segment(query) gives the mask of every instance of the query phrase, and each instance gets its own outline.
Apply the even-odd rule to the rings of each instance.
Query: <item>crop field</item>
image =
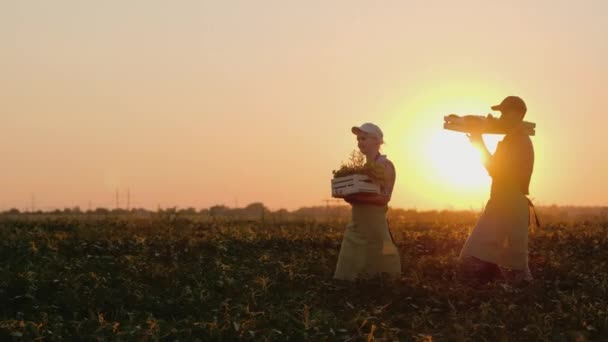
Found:
[[[477,217],[475,213],[435,213],[390,217],[390,226],[402,257],[403,273],[399,282],[381,278],[350,283],[332,280],[345,223],[337,220],[255,221],[216,219],[177,214],[123,215],[0,215],[0,340],[15,341],[103,340],[144,341],[229,341],[236,340],[281,341],[608,341],[608,220],[603,216],[563,220],[556,216],[530,231],[530,264],[535,281],[524,286],[512,286],[499,281],[476,287],[467,286],[458,273],[457,255]]]

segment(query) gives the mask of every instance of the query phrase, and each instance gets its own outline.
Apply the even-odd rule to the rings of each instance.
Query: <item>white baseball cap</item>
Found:
[[[359,127],[355,126],[351,128],[352,133],[355,134],[366,133],[371,136],[376,137],[382,144],[383,142],[383,134],[380,128],[376,125],[372,123],[365,123],[360,126]]]

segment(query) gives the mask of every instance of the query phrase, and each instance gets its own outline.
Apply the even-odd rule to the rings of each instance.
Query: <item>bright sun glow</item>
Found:
[[[456,188],[472,190],[485,189],[490,185],[490,179],[482,164],[479,151],[470,144],[465,134],[445,131],[439,131],[435,135],[431,136],[426,147],[427,148],[426,155],[440,181],[451,187]],[[495,136],[486,136],[485,140],[491,152],[495,148],[496,142],[499,138]]]
[[[486,196],[490,188],[491,180],[482,164],[479,151],[473,147],[464,133],[443,130],[443,117],[448,114],[469,115],[467,114],[485,115],[491,111],[490,106],[501,96],[492,93],[489,89],[475,87],[444,81],[440,89],[429,89],[413,100],[398,106],[399,110],[393,116],[396,120],[388,127],[396,127],[388,136],[401,136],[402,149],[416,155],[410,159],[397,159],[397,166],[404,169],[414,163],[423,162],[415,165],[417,176],[427,182],[417,196],[442,196],[450,203],[454,202],[452,196],[457,199],[458,205],[466,205]],[[503,137],[499,135],[484,135],[484,141],[492,154],[497,143]]]
[[[407,133],[402,135],[403,145],[405,149],[412,149],[412,144],[416,145],[421,141],[419,157],[424,159],[423,166],[417,171],[426,173],[422,177],[431,181],[431,185],[427,189],[434,194],[440,192],[444,195],[449,194],[457,194],[461,204],[475,200],[480,196],[484,196],[490,188],[491,180],[481,162],[481,154],[469,141],[465,133],[443,130],[443,117],[448,114],[469,115],[467,114],[485,115],[491,111],[490,107],[500,96],[487,89],[455,83],[451,84],[447,81],[441,81],[442,88],[430,90],[423,96],[417,97],[416,101],[404,104],[399,107],[401,112],[416,113],[410,116],[394,115],[401,121],[397,124],[401,129],[392,134]],[[496,144],[503,137],[499,135],[484,135],[484,141],[492,154],[496,148]],[[403,166],[408,162],[419,163],[414,158],[410,160],[403,160]]]

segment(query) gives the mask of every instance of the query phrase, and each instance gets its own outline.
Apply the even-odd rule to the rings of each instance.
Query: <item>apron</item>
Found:
[[[334,276],[335,279],[350,280],[375,276],[382,273],[386,273],[395,278],[401,278],[401,267],[400,256],[390,233],[385,215],[387,210],[387,206],[378,206],[363,204],[353,204],[352,209],[352,218],[345,231]]]
[[[472,256],[484,261],[516,270],[528,270],[528,228],[530,221],[530,200],[519,191],[512,192],[503,192],[490,198],[482,215],[467,240],[461,251],[460,258]]]

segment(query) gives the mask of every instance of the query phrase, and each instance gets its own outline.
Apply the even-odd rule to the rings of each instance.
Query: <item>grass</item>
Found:
[[[50,215],[45,216],[5,215],[0,218],[0,340],[102,340],[183,341],[276,340],[305,341],[608,341],[608,223],[603,221],[553,222],[530,232],[530,267],[537,281],[524,287],[514,287],[498,281],[473,289],[458,279],[456,257],[476,219],[470,216],[442,218],[439,213],[435,219],[421,221],[392,219],[391,227],[402,256],[403,278],[397,282],[381,278],[353,283],[332,280],[344,227],[343,223],[296,222],[273,224],[253,222],[208,222],[193,217]]]

